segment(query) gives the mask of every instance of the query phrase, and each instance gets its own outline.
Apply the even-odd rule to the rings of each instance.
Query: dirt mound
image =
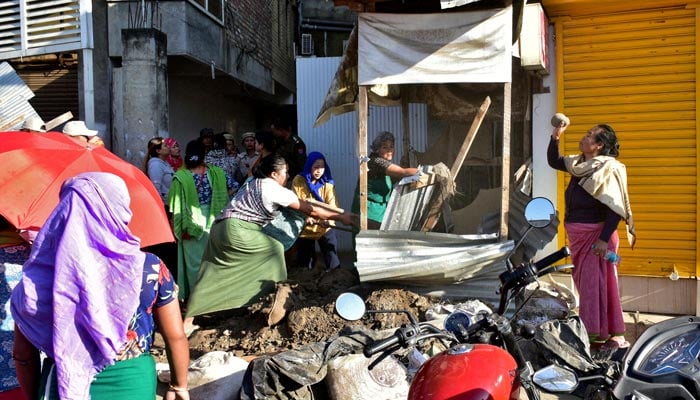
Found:
[[[201,326],[189,339],[191,358],[195,359],[208,352],[218,350],[231,352],[240,357],[273,353],[297,348],[309,343],[326,341],[347,325],[361,324],[374,329],[383,329],[397,327],[409,321],[405,314],[389,313],[371,314],[360,321],[350,322],[342,319],[334,312],[335,298],[344,291],[352,291],[367,299],[368,310],[410,310],[417,317],[421,319],[431,303],[428,298],[396,287],[360,284],[356,271],[350,268],[340,268],[325,272],[319,264],[313,269],[294,268],[289,270],[288,281],[278,287],[277,292],[269,295],[249,307],[196,318],[195,323]],[[159,362],[166,362],[162,339],[158,336],[153,351]]]

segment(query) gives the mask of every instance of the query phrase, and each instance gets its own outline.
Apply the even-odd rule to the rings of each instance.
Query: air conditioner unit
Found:
[[[301,37],[301,55],[304,56],[310,56],[314,54],[314,45],[313,38],[311,34],[302,34]]]

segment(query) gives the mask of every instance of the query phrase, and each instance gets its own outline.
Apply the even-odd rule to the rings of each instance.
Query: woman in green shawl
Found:
[[[178,270],[177,277],[179,288],[179,299],[186,301],[192,290],[197,278],[203,253],[207,243],[210,230],[215,218],[227,204],[229,197],[230,190],[233,186],[233,182],[220,167],[205,164],[205,147],[200,141],[194,140],[187,143],[184,161],[185,167],[175,173],[170,189],[168,199],[169,208],[173,214],[173,225],[174,233],[178,241]]]

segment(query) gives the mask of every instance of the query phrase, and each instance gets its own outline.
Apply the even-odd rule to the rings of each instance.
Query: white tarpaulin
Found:
[[[414,14],[360,13],[358,17],[359,34],[358,49],[358,80],[360,85],[468,82],[494,83],[511,81],[512,8],[455,13]]]

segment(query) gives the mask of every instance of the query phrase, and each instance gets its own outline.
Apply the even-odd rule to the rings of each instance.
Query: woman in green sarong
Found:
[[[285,187],[288,176],[287,164],[284,158],[274,153],[262,158],[255,172],[255,177],[240,189],[212,226],[208,243],[203,255],[198,280],[189,299],[185,330],[191,330],[193,317],[198,315],[237,308],[250,304],[274,290],[276,283],[287,278],[283,243],[263,232],[263,226],[273,220],[281,207],[287,207],[315,218],[337,220],[347,225],[356,223],[352,213],[336,213],[301,200],[290,190]]]
[[[168,197],[169,207],[173,215],[173,230],[177,239],[178,257],[177,279],[179,288],[179,300],[187,301],[197,279],[203,252],[207,244],[209,232],[215,218],[223,209],[227,203],[234,184],[232,178],[226,175],[222,168],[205,164],[205,147],[199,140],[192,140],[187,144],[185,154],[185,167],[177,171],[173,178]]]

